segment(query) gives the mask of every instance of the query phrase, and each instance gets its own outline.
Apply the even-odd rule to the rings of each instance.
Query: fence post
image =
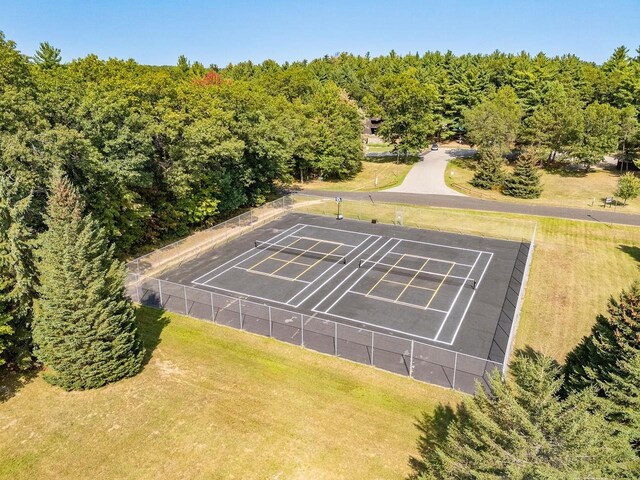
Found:
[[[213,297],[213,292],[210,292],[211,305],[212,321],[213,322],[215,323],[215,311]]]
[[[411,340],[410,358],[410,362],[409,375],[412,379],[413,375],[413,365],[414,345],[414,340]]]
[[[301,325],[301,346],[305,347],[304,346],[304,315],[302,314],[300,315]]]
[[[187,299],[186,286],[183,285],[183,290],[185,302],[185,315],[189,315],[188,301]]]
[[[243,330],[243,323],[242,310],[242,306],[241,299],[238,299],[239,313],[240,325],[240,329]]]
[[[335,356],[338,356],[338,326],[337,322],[334,321],[333,324],[334,322],[334,352]]]
[[[159,279],[158,278],[159,289],[160,303],[160,307],[163,308],[164,308],[164,304],[163,300],[161,284],[162,281]]]
[[[457,370],[458,352],[455,352],[454,367],[453,372],[453,376],[452,387],[455,391],[456,372]]]
[[[372,330],[371,335],[371,354],[370,358],[371,362],[371,365],[374,366],[374,333]]]
[[[268,306],[268,310],[269,328],[269,337],[272,337],[272,311],[271,306]]]
[[[142,297],[140,294],[140,276],[138,273],[136,276],[136,289],[137,303],[141,304],[141,301]]]

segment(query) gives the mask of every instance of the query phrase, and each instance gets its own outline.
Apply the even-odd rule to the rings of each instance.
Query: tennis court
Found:
[[[505,317],[505,304],[515,305],[514,293],[520,288],[522,259],[520,242],[385,225],[292,212],[162,274],[164,281],[162,306],[190,314],[200,309],[198,316],[306,346],[313,341],[312,330],[323,331],[323,344],[311,348],[328,352],[338,352],[339,325],[353,337],[342,346],[340,356],[348,356],[348,348],[360,342],[372,331],[381,333],[393,344],[393,338],[414,340],[495,362],[503,362],[508,333],[499,324]],[[352,355],[358,361],[370,355],[369,348]],[[211,292],[211,299],[197,300],[207,292]],[[402,365],[404,352],[399,352]]]

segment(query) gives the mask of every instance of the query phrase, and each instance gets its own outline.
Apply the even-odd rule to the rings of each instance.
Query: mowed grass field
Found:
[[[543,185],[543,191],[541,197],[537,199],[520,199],[503,195],[498,191],[488,191],[475,188],[469,183],[474,176],[474,159],[453,159],[448,165],[445,175],[447,185],[467,195],[492,198],[496,200],[515,203],[563,206],[604,211],[603,202],[604,198],[613,195],[617,188],[619,173],[613,169],[595,169],[588,173],[583,171],[567,172],[563,170],[551,171],[540,169],[541,181]],[[640,213],[640,199],[629,200],[627,205],[617,205],[615,211],[623,213]],[[505,167],[506,173],[513,170],[509,167]],[[607,207],[607,211],[615,209]]]
[[[373,191],[387,189],[401,184],[404,179],[412,167],[413,163],[407,164],[397,163],[390,161],[381,162],[362,161],[362,170],[352,179],[341,181],[325,181],[315,180],[301,184],[294,185],[299,188],[304,188],[333,191]],[[376,187],[375,180],[377,176],[378,183]]]
[[[418,431],[413,424],[419,416],[440,401],[457,402],[459,394],[388,373],[254,335],[142,307],[137,317],[151,358],[140,375],[94,391],[66,393],[36,377],[0,405],[0,479],[157,479],[228,478],[245,479],[339,479],[344,478],[399,479],[408,473],[408,456],[414,452]]]
[[[247,333],[149,309],[140,309],[138,316],[150,359],[141,375],[95,391],[67,393],[35,377],[0,404],[0,478],[15,479],[50,478],[165,478],[338,479],[342,478],[401,479],[408,473],[407,460],[415,451],[418,432],[413,423],[440,402],[455,403],[462,398],[461,394]],[[537,220],[537,244],[524,304],[516,346],[538,349],[562,361],[567,352],[588,332],[597,314],[605,311],[607,299],[638,278],[640,259],[640,228],[566,220],[405,206],[405,225],[430,225],[433,220],[442,230],[484,232],[514,237],[527,229],[518,220]],[[386,222],[393,220],[394,208],[344,204],[346,216],[374,217]],[[306,208],[321,211],[324,205],[313,203]]]

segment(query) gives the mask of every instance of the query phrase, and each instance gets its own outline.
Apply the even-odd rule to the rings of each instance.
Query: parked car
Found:
[[[431,147],[432,152],[433,151],[437,151],[438,149],[439,148],[437,143],[433,143]]]

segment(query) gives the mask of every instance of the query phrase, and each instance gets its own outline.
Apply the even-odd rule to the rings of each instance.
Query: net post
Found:
[[[456,377],[457,368],[458,356],[458,352],[455,352],[454,366],[453,370],[452,389],[456,390],[455,389]]]
[[[164,308],[164,303],[163,299],[162,290],[161,283],[162,285],[162,280],[158,279],[159,291],[160,302],[160,306],[163,310]]]
[[[210,292],[211,307],[212,321],[214,324],[215,322],[215,311],[213,297],[213,292]]]
[[[272,334],[272,310],[271,306],[268,306],[268,311],[269,329],[269,335],[270,339],[273,335]]]
[[[301,346],[305,347],[304,346],[304,315],[302,314],[300,315],[301,329]]]
[[[243,325],[242,306],[242,301],[239,297],[238,299],[238,303],[239,309],[238,307],[239,312],[240,328],[242,331],[243,329]]]
[[[183,290],[185,305],[185,315],[189,315],[188,301],[187,298],[186,286],[184,284],[183,286]]]
[[[338,326],[337,322],[334,321],[334,353],[337,358],[338,355]]]
[[[414,349],[414,345],[415,341],[413,340],[411,340],[410,359],[409,377],[412,378],[413,378],[413,361]]]

